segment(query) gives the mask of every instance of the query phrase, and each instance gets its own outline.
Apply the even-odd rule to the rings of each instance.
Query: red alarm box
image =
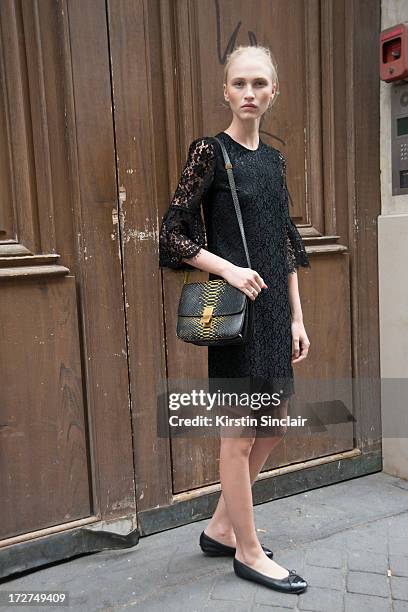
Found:
[[[404,79],[408,77],[408,22],[404,22],[384,30],[380,34],[380,77],[382,81],[390,82]]]

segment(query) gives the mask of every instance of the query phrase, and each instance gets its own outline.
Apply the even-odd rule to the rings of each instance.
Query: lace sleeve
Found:
[[[292,273],[296,272],[299,266],[306,267],[310,267],[309,259],[302,239],[296,226],[292,220],[289,213],[289,207],[288,203],[289,197],[286,178],[286,158],[280,153],[282,165],[281,169],[282,175],[282,187],[283,209],[285,221],[285,225],[287,249],[287,269],[288,273]]]
[[[210,186],[214,178],[215,162],[215,153],[213,145],[208,138],[202,137],[193,141],[190,145],[186,163],[169,207],[162,220],[159,235],[159,266],[177,269],[192,269],[190,265],[183,261],[183,258],[189,258],[198,254],[202,247],[206,248],[206,236],[204,223],[201,214],[201,204],[202,198]]]

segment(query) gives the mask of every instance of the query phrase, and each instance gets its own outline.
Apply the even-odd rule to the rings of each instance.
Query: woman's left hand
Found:
[[[297,363],[303,360],[307,357],[310,344],[308,337],[305,330],[304,325],[302,321],[292,320],[291,326],[292,338],[292,364]]]

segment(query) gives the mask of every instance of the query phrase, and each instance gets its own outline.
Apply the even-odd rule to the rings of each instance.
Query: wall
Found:
[[[381,82],[380,99],[380,127],[381,214],[378,218],[379,254],[379,297],[380,319],[380,351],[382,390],[383,466],[386,473],[408,479],[408,422],[406,404],[405,385],[400,381],[389,382],[391,378],[399,379],[408,378],[408,290],[406,261],[408,261],[408,195],[392,196],[391,165],[391,124],[390,120],[392,84]],[[408,3],[404,0],[383,0],[382,5],[381,30],[408,20]]]

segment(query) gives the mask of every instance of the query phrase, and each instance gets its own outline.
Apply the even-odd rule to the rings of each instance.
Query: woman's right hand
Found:
[[[222,275],[227,282],[240,290],[253,300],[255,300],[257,296],[263,288],[268,288],[260,275],[253,269],[246,267],[240,267],[233,264],[226,268]]]

